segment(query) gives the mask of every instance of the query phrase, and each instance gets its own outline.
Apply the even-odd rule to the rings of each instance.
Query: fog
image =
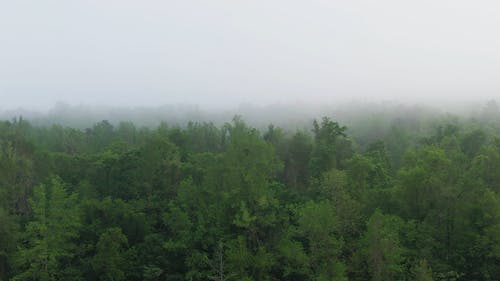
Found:
[[[321,104],[351,101],[443,104],[500,98],[500,39],[498,35],[500,4],[496,1],[443,0],[399,1],[395,0],[361,1],[216,1],[133,1],[129,0],[45,1],[2,1],[0,11],[0,111],[21,108],[46,111],[59,102],[74,105],[98,105],[127,107],[187,104],[211,109],[234,108],[243,103],[251,103],[260,106],[291,103]]]

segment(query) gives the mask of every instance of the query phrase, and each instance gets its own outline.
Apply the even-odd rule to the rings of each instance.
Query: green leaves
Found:
[[[96,246],[96,254],[92,260],[92,267],[99,278],[99,280],[106,281],[118,281],[125,280],[126,277],[124,272],[126,268],[126,261],[123,253],[128,244],[127,238],[122,234],[121,229],[116,227],[107,229],[99,238],[99,240]]]
[[[338,231],[339,225],[333,205],[328,201],[317,202],[310,201],[297,208],[297,220],[296,237],[305,242],[303,246],[308,256],[307,262],[306,266],[310,268],[314,280],[344,280],[345,276],[345,268],[340,259],[341,250],[344,242]],[[299,248],[291,242],[288,244],[300,252]]]
[[[5,279],[6,280],[11,270],[12,256],[15,252],[16,248],[16,243],[18,232],[18,226],[15,221],[13,217],[8,214],[5,210],[0,207],[0,280]]]
[[[341,162],[350,156],[351,151],[350,142],[345,137],[345,132],[347,128],[344,126],[341,127],[338,123],[333,121],[327,117],[323,117],[321,124],[314,120],[313,125],[314,138],[315,142],[311,157],[310,167],[313,176],[318,177],[320,174],[333,168],[337,168],[342,164]]]
[[[383,281],[400,280],[400,275],[403,271],[402,258],[403,249],[400,244],[399,233],[402,226],[403,222],[399,217],[391,215],[384,215],[380,210],[376,210],[368,221],[367,230],[363,239],[364,247],[369,266],[369,271],[373,281]]]
[[[64,185],[59,178],[52,178],[48,184],[43,184],[37,187],[34,191],[34,198],[30,201],[33,212],[33,218],[35,219],[27,224],[24,240],[23,247],[19,252],[18,259],[18,265],[20,273],[13,280],[29,280],[33,279],[46,280],[58,280],[58,275],[68,264],[69,259],[73,256],[76,246],[72,241],[78,237],[78,231],[80,224],[76,202],[76,194],[71,195],[67,195]]]
[[[0,280],[220,280],[263,280],[268,281],[325,280],[479,280],[492,281],[500,275],[500,203],[499,191],[500,141],[495,141],[491,129],[438,122],[426,126],[408,119],[391,125],[393,129],[364,128],[372,133],[356,139],[347,138],[347,129],[327,117],[313,123],[312,134],[304,129],[295,132],[272,126],[263,134],[238,117],[220,128],[210,123],[190,123],[185,127],[136,128],[132,123],[123,123],[116,129],[108,122],[102,122],[85,131],[55,126],[51,128],[34,128],[22,123],[0,122]]]

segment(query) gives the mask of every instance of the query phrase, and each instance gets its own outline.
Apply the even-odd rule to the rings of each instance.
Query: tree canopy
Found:
[[[189,122],[185,127],[163,123],[156,127],[137,127],[131,122],[112,123],[104,120],[84,130],[60,126],[33,126],[23,118],[0,122],[0,280],[216,280],[220,281],[241,280],[254,281],[277,280],[368,280],[379,281],[402,280],[499,280],[500,269],[500,126],[490,107],[482,119],[414,119],[402,117],[385,125],[386,130],[374,131],[360,124],[347,127],[328,117],[313,121],[309,127],[290,130],[271,125],[261,130],[248,125],[240,116],[221,126],[206,122]]]

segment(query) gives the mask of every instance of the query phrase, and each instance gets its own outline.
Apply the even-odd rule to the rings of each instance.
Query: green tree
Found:
[[[30,201],[33,212],[33,220],[27,224],[25,235],[23,239],[22,247],[18,254],[18,266],[19,274],[15,276],[13,280],[59,280],[62,273],[71,266],[69,262],[74,254],[76,247],[74,241],[78,236],[78,231],[80,224],[76,202],[76,193],[68,196],[63,183],[59,178],[55,177],[50,180],[48,184],[43,184],[37,187],[34,191],[34,198]]]
[[[487,135],[486,134],[483,130],[477,129],[473,131],[468,133],[464,136],[463,137],[461,141],[461,146],[462,150],[470,159],[477,155],[480,151],[481,147],[486,144],[487,139]]]
[[[324,116],[320,124],[316,119],[313,123],[314,143],[314,147],[312,151],[310,164],[312,175],[316,177],[320,176],[324,172],[329,170],[332,168],[339,168],[341,161],[349,157],[351,152],[350,143],[345,139],[346,135],[345,133],[347,129],[345,126],[341,126],[327,117]]]
[[[6,139],[0,138],[0,207],[2,207],[10,213],[25,214],[29,212],[29,206],[28,199],[33,187],[34,177],[34,165],[32,149],[23,147],[25,144],[20,144]],[[22,138],[22,143],[26,141]],[[21,142],[21,139],[16,141]]]
[[[92,267],[99,280],[106,281],[118,281],[126,279],[125,273],[126,263],[126,259],[124,255],[124,251],[128,244],[126,236],[122,234],[121,229],[114,227],[106,230],[99,238],[99,240],[96,245],[96,253],[92,260]]]
[[[426,260],[421,260],[413,267],[414,281],[434,281],[432,274],[432,271],[428,264]]]
[[[402,206],[405,210],[407,218],[422,221],[438,206],[438,201],[441,195],[452,187],[457,175],[449,174],[453,170],[451,160],[447,158],[444,150],[433,146],[428,146],[415,151],[409,151],[406,155],[405,162],[405,166],[398,171],[398,190]]]
[[[352,241],[358,238],[364,223],[362,215],[362,207],[359,201],[355,200],[352,195],[354,191],[352,187],[349,184],[349,178],[346,172],[335,169],[332,170],[323,174],[321,180],[318,184],[318,198],[325,198],[329,200],[333,206],[338,220],[338,230],[342,237],[347,241]]]
[[[11,272],[12,260],[12,256],[14,255],[16,248],[16,239],[18,227],[14,219],[4,210],[0,206],[0,280],[7,280]]]
[[[324,201],[318,203],[310,201],[304,204],[298,211],[298,219],[297,234],[306,241],[305,246],[309,259],[309,264],[313,274],[312,280],[347,280],[345,276],[345,266],[339,258],[342,250],[343,240],[339,233],[339,223],[334,208],[330,202]]]
[[[102,151],[108,147],[108,145],[112,143],[114,139],[114,128],[112,124],[106,120],[97,123],[90,129],[88,131],[87,137],[93,150],[91,150],[97,152]]]
[[[293,135],[289,141],[288,150],[288,154],[284,161],[284,183],[288,186],[303,193],[304,193],[309,184],[310,176],[311,176],[310,169],[311,154],[313,147],[313,142],[311,136],[305,132],[299,131]]]
[[[402,261],[403,248],[400,244],[399,233],[403,223],[399,217],[391,215],[386,215],[377,209],[368,221],[367,230],[364,237],[366,256],[368,261],[370,276],[373,281],[383,281],[400,280],[401,274],[403,270]]]

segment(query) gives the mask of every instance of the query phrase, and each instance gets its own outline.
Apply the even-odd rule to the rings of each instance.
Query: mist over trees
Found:
[[[213,115],[192,108],[184,111],[174,107],[132,111],[128,115],[126,110],[87,115],[90,109],[61,106],[50,113],[12,118],[0,122],[0,280],[330,280],[499,280],[500,268],[500,112],[497,103],[491,101],[467,115],[445,113],[428,107],[390,106],[337,110],[288,112],[273,110],[227,117],[231,112]],[[112,118],[92,120],[105,115]]]

